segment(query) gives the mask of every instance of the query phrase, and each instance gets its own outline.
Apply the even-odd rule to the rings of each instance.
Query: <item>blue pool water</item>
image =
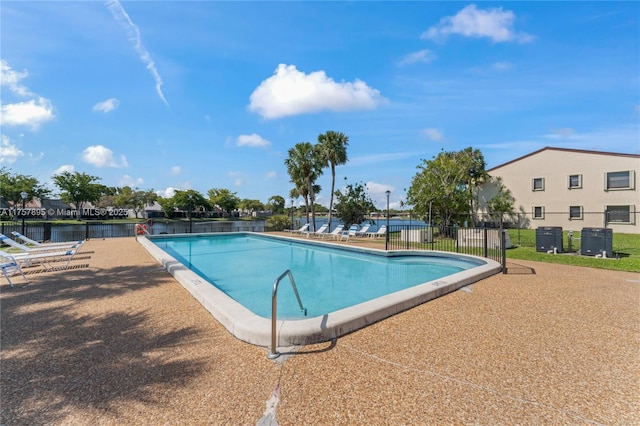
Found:
[[[395,257],[362,253],[334,248],[245,234],[189,237],[163,238],[152,242],[203,278],[254,313],[265,318],[271,318],[271,295],[274,282],[287,268],[292,271],[302,302],[307,311],[306,317],[300,311],[288,278],[283,279],[278,289],[278,318],[301,319],[326,314],[410,287],[478,266],[482,263],[473,259],[453,259],[449,257],[404,255]]]

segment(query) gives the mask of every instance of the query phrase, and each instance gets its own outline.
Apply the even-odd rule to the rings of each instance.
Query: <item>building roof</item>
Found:
[[[576,153],[599,155],[615,156],[633,158],[640,158],[640,154],[619,153],[599,151],[590,150],[572,149],[566,148],[548,147],[548,146],[538,150],[530,153],[507,162],[491,168],[486,171],[489,172],[521,160],[528,157],[536,155],[544,151],[550,150],[553,151],[558,151]]]

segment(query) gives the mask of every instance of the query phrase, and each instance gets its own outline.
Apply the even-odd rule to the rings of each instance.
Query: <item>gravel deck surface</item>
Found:
[[[511,264],[509,274],[499,274],[333,341],[294,349],[274,361],[267,360],[268,349],[245,344],[231,335],[131,237],[89,241],[67,271],[27,274],[30,284],[24,284],[21,277],[14,277],[15,289],[0,277],[1,363],[1,425],[277,425],[403,425],[408,424],[551,425],[640,425],[640,274],[521,261]]]

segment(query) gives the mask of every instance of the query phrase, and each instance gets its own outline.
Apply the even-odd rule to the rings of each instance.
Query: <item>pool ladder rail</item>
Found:
[[[272,293],[272,319],[271,342],[271,346],[269,354],[266,356],[270,359],[274,359],[280,356],[280,354],[276,348],[276,340],[277,332],[276,328],[277,320],[277,293],[279,284],[284,277],[288,276],[298,303],[301,312],[306,316],[307,314],[307,309],[303,307],[295,282],[292,272],[288,268],[274,282]]]

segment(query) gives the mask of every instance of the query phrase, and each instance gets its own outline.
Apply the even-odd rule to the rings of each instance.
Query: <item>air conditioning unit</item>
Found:
[[[538,227],[536,231],[536,251],[545,252],[553,251],[559,253],[563,253],[563,234],[562,227]]]
[[[580,253],[584,255],[589,255],[594,256],[603,254],[607,257],[613,257],[612,243],[613,235],[613,230],[609,228],[583,228],[581,232],[581,248]]]

